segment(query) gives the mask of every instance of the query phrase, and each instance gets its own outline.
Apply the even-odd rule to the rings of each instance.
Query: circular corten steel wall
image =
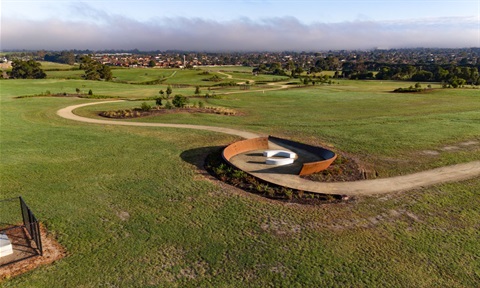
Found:
[[[319,161],[304,163],[298,175],[307,175],[325,170],[330,166],[337,156],[333,151],[323,148],[297,142],[272,136],[262,137],[238,141],[231,144],[224,149],[221,156],[231,165],[237,168],[239,168],[230,162],[231,158],[236,155],[255,150],[266,150],[270,148],[268,144],[269,140],[279,144],[284,144],[294,148],[304,150],[323,158],[323,160]]]

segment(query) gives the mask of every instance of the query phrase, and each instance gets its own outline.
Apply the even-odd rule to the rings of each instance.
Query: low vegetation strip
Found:
[[[388,193],[408,190],[437,184],[463,180],[474,178],[480,176],[480,161],[474,161],[469,163],[459,164],[425,171],[402,176],[380,179],[353,182],[331,183],[321,183],[309,181],[301,178],[296,175],[280,175],[272,173],[255,173],[253,175],[263,180],[290,188],[325,194],[341,194],[354,196],[365,195],[371,195]],[[114,102],[112,101],[102,102],[86,103],[66,107],[57,111],[58,115],[64,118],[72,120],[95,124],[136,126],[181,128],[203,130],[233,135],[248,139],[256,138],[260,135],[253,133],[234,129],[202,125],[180,124],[148,123],[138,122],[118,121],[95,119],[74,115],[73,110],[86,106]]]

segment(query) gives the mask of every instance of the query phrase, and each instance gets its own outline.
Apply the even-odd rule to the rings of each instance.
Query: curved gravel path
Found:
[[[268,173],[251,173],[256,176],[267,181],[291,188],[296,189],[313,192],[329,194],[340,194],[353,196],[383,194],[388,193],[402,191],[449,182],[465,180],[473,178],[480,177],[480,161],[476,161],[467,163],[454,165],[396,177],[350,182],[341,182],[327,183],[311,181],[303,179],[296,175],[292,175]],[[153,127],[165,127],[203,130],[233,135],[248,139],[253,138],[260,137],[260,135],[253,133],[234,129],[211,126],[198,125],[178,124],[148,123],[106,120],[89,118],[80,116],[74,114],[73,110],[81,107],[106,103],[120,102],[124,100],[119,100],[115,101],[107,101],[81,104],[67,107],[57,111],[57,114],[61,117],[72,120],[96,124]]]
[[[106,103],[122,102],[125,100],[117,100],[115,101],[105,101],[99,102],[87,103],[71,106],[61,109],[57,111],[57,115],[64,118],[77,121],[96,124],[113,125],[133,126],[154,127],[186,128],[189,129],[203,130],[216,132],[234,135],[247,139],[261,137],[257,134],[239,130],[227,128],[211,126],[200,125],[178,124],[149,123],[136,122],[119,121],[96,119],[79,116],[73,113],[73,110],[82,107]]]

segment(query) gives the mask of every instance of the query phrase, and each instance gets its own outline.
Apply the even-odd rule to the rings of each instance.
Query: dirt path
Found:
[[[73,113],[73,110],[82,107],[99,104],[106,103],[122,102],[124,100],[118,100],[114,101],[107,101],[88,103],[71,106],[61,109],[57,113],[58,116],[68,119],[83,122],[96,124],[111,125],[138,126],[149,127],[159,127],[182,128],[190,129],[203,130],[215,132],[228,134],[238,136],[247,139],[259,137],[260,135],[254,133],[233,129],[220,127],[199,125],[179,124],[150,123],[120,121],[97,119],[90,118],[79,116]]]
[[[232,75],[222,72],[218,71],[215,73],[218,73],[227,77],[227,79],[231,79],[234,77]]]
[[[267,181],[291,188],[296,189],[313,192],[331,194],[342,194],[352,196],[382,194],[407,190],[449,182],[459,181],[473,178],[480,177],[480,161],[475,161],[467,163],[443,167],[407,175],[388,178],[369,180],[350,182],[342,182],[326,183],[311,181],[303,179],[296,175],[288,174],[262,173],[251,173],[256,176]],[[146,123],[95,119],[74,115],[73,110],[81,107],[106,103],[120,102],[124,100],[118,100],[116,101],[107,101],[81,104],[67,107],[59,110],[57,114],[61,117],[72,120],[95,124],[110,125],[140,126],[147,127],[164,127],[203,130],[233,135],[248,139],[259,137],[262,135],[234,129],[211,126],[182,124]]]
[[[306,180],[301,178],[296,175],[286,174],[256,173],[251,173],[256,176],[267,181],[300,190],[328,194],[339,194],[352,196],[371,195],[381,194],[411,190],[417,188],[425,187],[443,183],[465,180],[480,177],[480,160],[472,162],[448,166],[406,175],[387,178],[349,182],[332,182],[326,183]]]
[[[243,80],[246,82],[237,82],[238,85],[242,85],[247,83],[248,80],[250,84],[254,84],[255,82],[255,80],[246,79],[242,78],[234,78],[239,80]],[[224,72],[216,71],[216,73],[218,73],[227,77],[227,79],[233,79],[233,76],[230,74],[228,74]]]

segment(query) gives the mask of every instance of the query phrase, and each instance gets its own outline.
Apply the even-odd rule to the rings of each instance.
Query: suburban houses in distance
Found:
[[[413,48],[411,49],[387,49],[322,51],[316,52],[294,52],[290,51],[278,52],[200,52],[178,51],[157,51],[145,52],[136,50],[126,51],[94,51],[86,50],[56,51],[15,51],[7,56],[8,60],[18,59],[25,60],[33,59],[37,61],[47,61],[71,64],[80,63],[80,57],[84,55],[92,55],[93,59],[110,66],[129,67],[192,68],[198,66],[231,65],[237,65],[257,67],[263,64],[278,63],[282,66],[286,66],[292,63],[303,68],[314,66],[320,66],[324,70],[336,70],[340,68],[346,63],[356,63],[361,62],[368,66],[374,63],[384,63],[406,65],[447,65],[476,66],[480,65],[480,48],[447,49],[435,48]],[[369,70],[378,70],[373,65]]]

